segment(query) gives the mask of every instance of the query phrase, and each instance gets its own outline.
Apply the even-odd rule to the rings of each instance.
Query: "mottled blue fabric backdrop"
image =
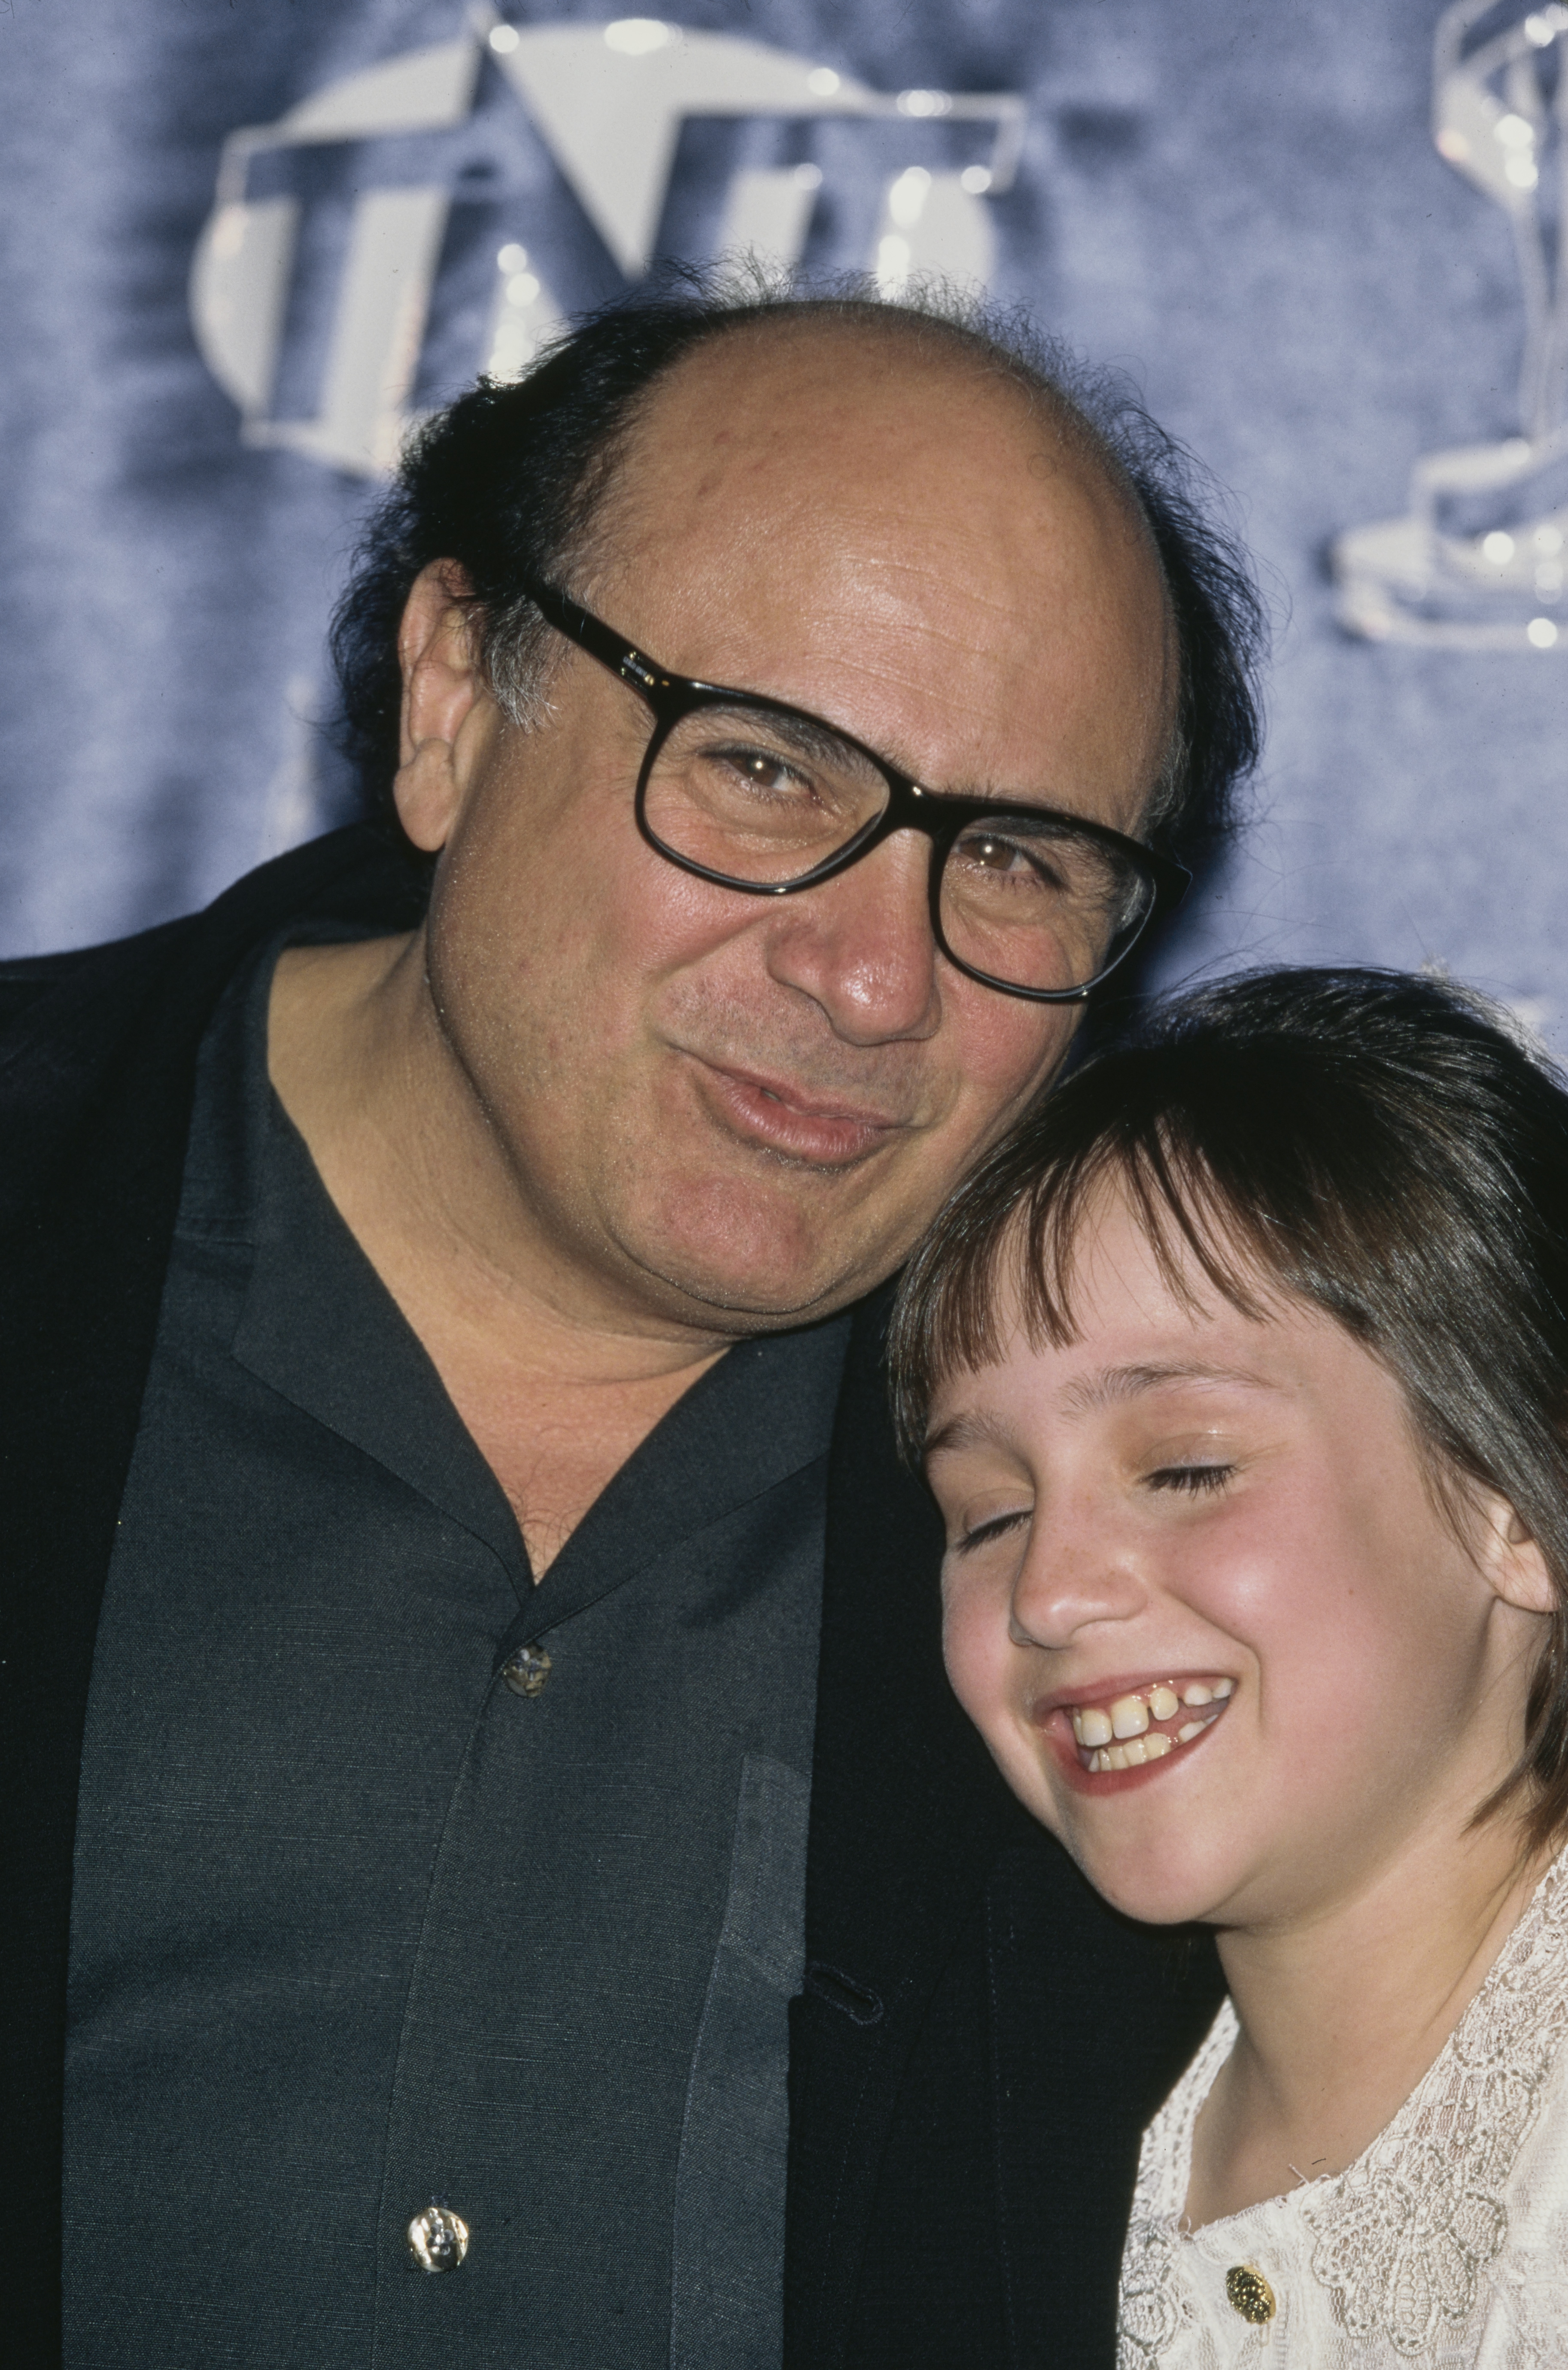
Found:
[[[689,0],[667,21],[552,0],[493,10],[422,0],[0,0],[0,169],[5,188],[0,692],[6,714],[0,948],[84,943],[175,913],[342,812],[343,784],[321,742],[324,627],[365,500],[403,420],[488,364],[516,368],[555,319],[635,281],[656,255],[705,256],[741,238],[813,265],[979,274],[1086,352],[1131,372],[1153,410],[1216,472],[1260,559],[1278,626],[1267,757],[1245,844],[1189,914],[1164,968],[1331,956],[1442,964],[1505,995],[1568,1051],[1568,949],[1557,919],[1567,873],[1568,607],[1562,606],[1564,344],[1551,307],[1568,7],[1448,10],[1435,85],[1435,0]]]

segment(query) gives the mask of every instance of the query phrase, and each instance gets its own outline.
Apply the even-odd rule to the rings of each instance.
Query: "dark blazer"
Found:
[[[941,2370],[1110,2364],[1117,2259],[1140,2129],[1194,2046],[1218,1996],[1213,1962],[1115,1919],[1007,1793],[944,1683],[936,1582],[940,1532],[928,1497],[896,1461],[880,1375],[884,1293],[858,1311],[833,1450],[808,1880],[806,1977],[792,2008],[785,2346],[788,2370]],[[0,2155],[11,2203],[3,2352],[17,2370],[59,2362],[63,2051],[75,1792],[96,1623],[149,1363],[178,1202],[199,1041],[220,994],[248,951],[297,916],[398,930],[418,919],[418,902],[400,860],[369,826],[352,826],[263,867],[200,915],[100,949],[0,965],[0,1733],[6,1916],[0,1949]]]

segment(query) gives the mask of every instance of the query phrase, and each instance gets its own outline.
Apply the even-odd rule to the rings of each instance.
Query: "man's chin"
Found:
[[[688,1322],[709,1322],[717,1331],[738,1337],[801,1326],[824,1319],[862,1296],[898,1264],[894,1253],[877,1263],[807,1258],[798,1261],[749,1258],[738,1250],[716,1258],[710,1250],[668,1243],[623,1245],[670,1314]]]
[[[737,1178],[720,1168],[690,1161],[678,1168],[673,1158],[662,1177],[635,1179],[622,1172],[600,1206],[619,1260],[636,1268],[646,1300],[655,1301],[665,1318],[734,1336],[805,1325],[824,1318],[871,1291],[901,1263],[917,1229],[919,1213],[905,1207],[905,1195],[866,1190],[866,1181],[839,1178],[836,1191],[820,1194],[768,1169]]]
[[[695,1316],[706,1316],[719,1331],[741,1337],[762,1332],[789,1329],[825,1318],[860,1296],[870,1284],[836,1277],[829,1280],[793,1278],[761,1283],[754,1274],[740,1278],[719,1271],[673,1268],[667,1272],[650,1267],[644,1271],[674,1301],[682,1304]]]

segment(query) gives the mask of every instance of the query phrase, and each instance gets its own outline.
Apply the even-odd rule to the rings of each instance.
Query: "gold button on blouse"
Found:
[[[1266,2324],[1275,2314],[1276,2301],[1271,2286],[1259,2272],[1249,2266],[1240,2265],[1230,2268],[1226,2274],[1226,2291],[1228,2302],[1242,2318],[1252,2324]]]

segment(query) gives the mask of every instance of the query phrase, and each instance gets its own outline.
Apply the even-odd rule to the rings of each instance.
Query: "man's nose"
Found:
[[[768,970],[776,980],[808,995],[821,1007],[838,1038],[859,1044],[932,1037],[940,1023],[941,1010],[938,952],[929,918],[930,842],[919,832],[899,831],[858,864],[824,884],[783,902],[775,909],[768,938]]]
[[[1149,1592],[1136,1568],[1113,1539],[1094,1529],[1074,1536],[1069,1525],[1036,1519],[1027,1556],[1015,1582],[1009,1611],[1009,1631],[1015,1644],[1060,1650],[1079,1639],[1082,1632],[1100,1624],[1115,1624],[1135,1618],[1147,1606]]]

